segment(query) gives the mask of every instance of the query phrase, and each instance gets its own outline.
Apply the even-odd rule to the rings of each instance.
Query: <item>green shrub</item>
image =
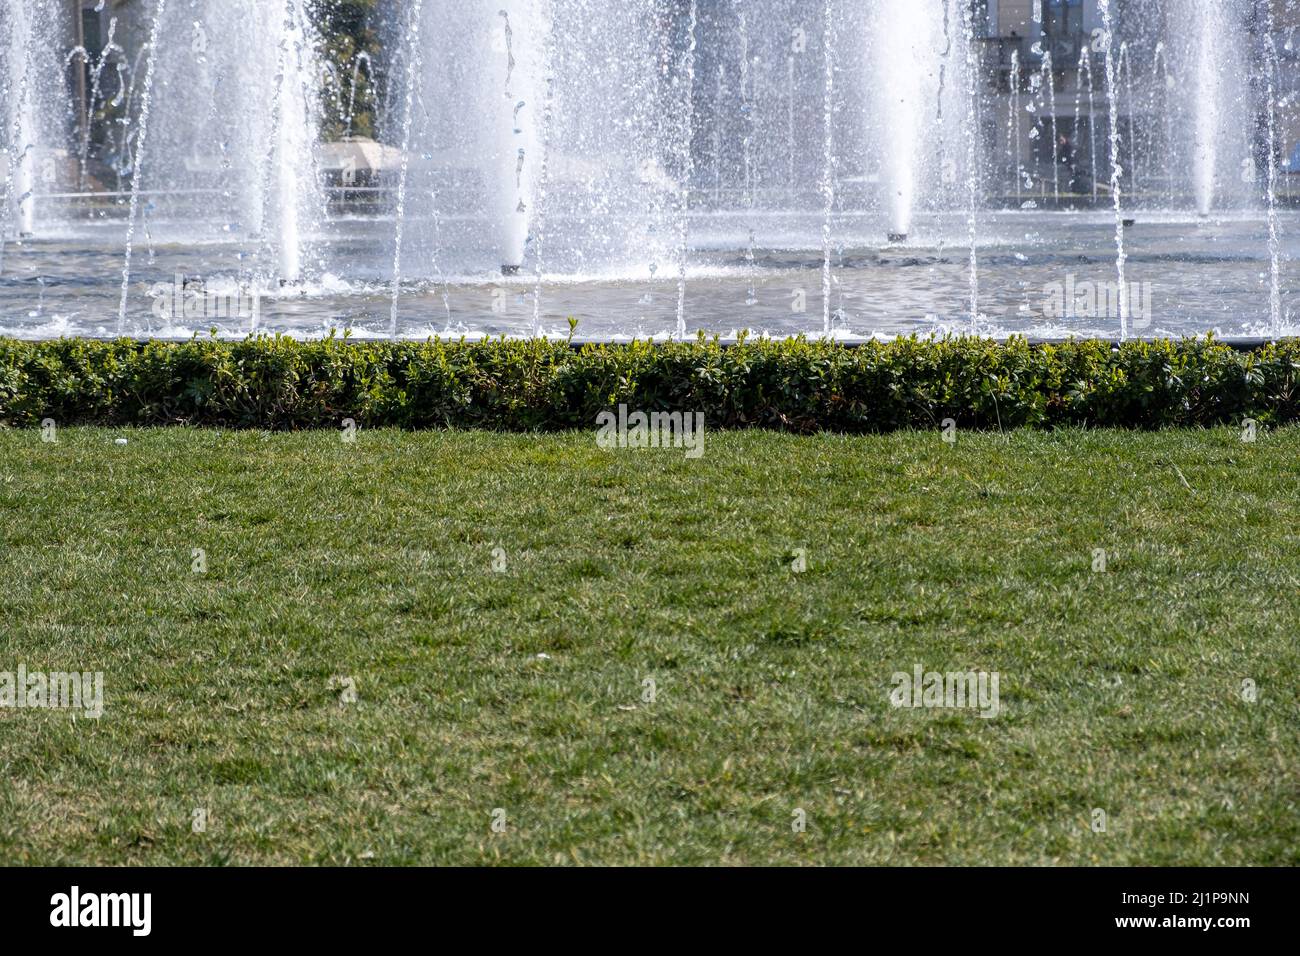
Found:
[[[1117,347],[1091,340],[1046,346],[968,338],[904,339],[855,347],[805,340],[683,343],[570,346],[542,341],[299,342],[283,337],[262,337],[239,342],[194,339],[183,343],[78,340],[27,342],[0,338],[0,426],[34,426],[47,417],[61,424],[214,426],[273,429],[335,427],[346,417],[368,427],[471,428],[524,431],[592,427],[599,412],[623,403],[644,411],[704,411],[709,428],[766,428],[802,432],[869,432],[934,427],[949,417],[967,428],[1106,426],[1141,428],[1220,425],[1252,418],[1268,425],[1296,421],[1300,406],[1296,385],[1300,342],[1290,341],[1242,352],[1211,340],[1136,342]]]

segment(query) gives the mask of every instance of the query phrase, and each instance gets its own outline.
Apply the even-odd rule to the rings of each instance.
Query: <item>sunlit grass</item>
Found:
[[[65,430],[49,445],[34,431],[0,432],[0,670],[103,670],[107,710],[98,723],[57,712],[0,710],[0,860],[23,863],[916,863],[1300,863],[1297,676],[1300,672],[1300,431],[1269,432],[1247,445],[1236,431],[962,434],[951,448],[936,434],[800,438],[767,433],[709,434],[702,461],[678,451],[600,451],[592,433],[543,436],[362,432],[354,445],[333,434]],[[914,667],[999,673],[1003,715],[890,708],[891,674]],[[1107,833],[1091,831],[1092,810],[1106,810]],[[194,810],[208,812],[206,832],[192,832]],[[491,831],[495,809],[505,810],[506,833]],[[194,549],[203,550],[208,572],[193,573]],[[1245,679],[1259,687],[1254,704],[1240,693]],[[794,833],[795,810],[806,811],[807,832]],[[1106,551],[1106,573],[1093,573],[1096,550]],[[802,548],[807,572],[789,567]]]

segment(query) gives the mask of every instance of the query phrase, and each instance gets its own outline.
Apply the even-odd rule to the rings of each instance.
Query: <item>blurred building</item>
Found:
[[[1054,203],[1059,188],[1067,205],[1108,193],[1110,177],[1110,117],[1101,0],[974,0],[988,32],[981,40],[983,73],[988,90],[984,135],[995,191],[1000,184],[1003,200],[1031,198],[1040,203]],[[1116,105],[1124,189],[1157,199],[1185,188],[1189,115],[1194,77],[1177,73],[1169,40],[1186,32],[1182,18],[1197,0],[1110,0],[1116,35]],[[1242,172],[1246,179],[1267,174],[1269,102],[1275,103],[1275,160],[1291,159],[1300,173],[1300,57],[1297,50],[1300,4],[1297,0],[1232,0],[1227,9],[1240,19],[1244,35],[1235,39],[1232,78],[1240,81],[1238,95],[1228,106],[1248,130],[1241,152],[1253,152],[1255,169]],[[1274,97],[1270,100],[1267,86],[1270,73],[1274,78]],[[1238,169],[1222,172],[1235,180]],[[1266,69],[1276,56],[1276,71]]]
[[[1059,192],[1069,204],[1104,199],[1111,176],[1109,140],[1111,114],[1107,93],[1101,0],[969,0],[974,9],[983,85],[982,128],[989,191],[994,201],[1054,203]],[[1184,117],[1169,107],[1172,101],[1188,102],[1187,76],[1170,78],[1170,51],[1163,41],[1185,27],[1176,18],[1197,0],[1110,0],[1123,57],[1116,65],[1118,83],[1116,120],[1125,162],[1123,185],[1131,192],[1174,195],[1186,161]],[[89,166],[94,179],[106,185],[121,176],[129,157],[128,123],[132,86],[144,67],[152,0],[68,0],[68,49],[86,51],[70,61],[69,84],[77,116],[88,117]],[[1232,0],[1231,10],[1244,18],[1239,77],[1248,91],[1233,106],[1248,122],[1258,174],[1268,169],[1268,76],[1274,77],[1274,157],[1300,172],[1300,0]],[[712,49],[705,41],[697,53],[697,106],[711,129],[697,131],[695,150],[703,160],[724,150],[718,130],[742,115],[729,101],[745,94],[722,90],[722,57],[735,51]],[[708,23],[735,16],[736,0],[698,0],[702,35],[709,35]],[[734,27],[719,28],[711,34],[735,45]],[[389,17],[394,43],[400,35],[401,17]],[[821,2],[806,0],[811,28]],[[769,50],[764,55],[781,69],[786,57]],[[810,180],[790,159],[791,179]],[[387,0],[391,12],[409,0]],[[1276,57],[1277,71],[1263,68]],[[838,0],[846,5],[872,0]],[[818,68],[807,67],[814,82]]]

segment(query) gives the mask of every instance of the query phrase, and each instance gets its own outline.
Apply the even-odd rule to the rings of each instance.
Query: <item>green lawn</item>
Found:
[[[0,709],[0,862],[54,864],[449,863],[1300,864],[1300,429],[1266,433],[1247,445],[1236,431],[964,434],[950,447],[936,433],[854,438],[709,433],[702,461],[678,451],[600,451],[593,435],[362,432],[352,445],[335,435],[66,429],[49,445],[34,431],[0,431],[0,671],[104,671],[105,711],[99,722],[56,711]],[[890,707],[891,674],[936,669],[998,673],[1002,715]],[[1106,573],[1093,573],[1093,549],[1109,552]],[[192,550],[206,551],[207,574],[193,573]],[[1092,832],[1093,809],[1108,813],[1106,833]],[[209,814],[204,833],[190,825],[198,808]],[[492,832],[495,809],[505,810],[506,832]],[[789,567],[802,547],[807,573]]]

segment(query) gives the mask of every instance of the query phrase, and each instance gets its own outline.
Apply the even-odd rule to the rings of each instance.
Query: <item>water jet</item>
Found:
[[[14,3],[0,26],[3,30],[3,73],[0,77],[0,93],[7,107],[1,120],[5,127],[0,133],[0,142],[6,142],[5,207],[4,224],[11,221],[18,238],[32,238],[36,232],[36,170],[38,158],[47,154],[53,138],[52,108],[43,101],[50,94],[58,95],[63,92],[57,64],[52,74],[49,63],[58,63],[51,37],[58,14],[50,0]]]
[[[936,140],[933,112],[940,89],[941,55],[946,51],[941,22],[933,6],[912,0],[878,0],[871,16],[870,34],[875,40],[870,52],[872,89],[876,104],[873,112],[880,124],[877,134],[883,136],[880,177],[886,200],[890,236],[907,236],[912,230],[912,220],[927,156],[935,152]]]
[[[1221,58],[1226,49],[1222,0],[1193,0],[1191,14],[1195,32],[1191,62],[1195,64],[1193,167],[1192,172],[1197,212],[1203,217],[1208,215],[1214,200],[1222,103],[1222,74],[1227,65]]]

